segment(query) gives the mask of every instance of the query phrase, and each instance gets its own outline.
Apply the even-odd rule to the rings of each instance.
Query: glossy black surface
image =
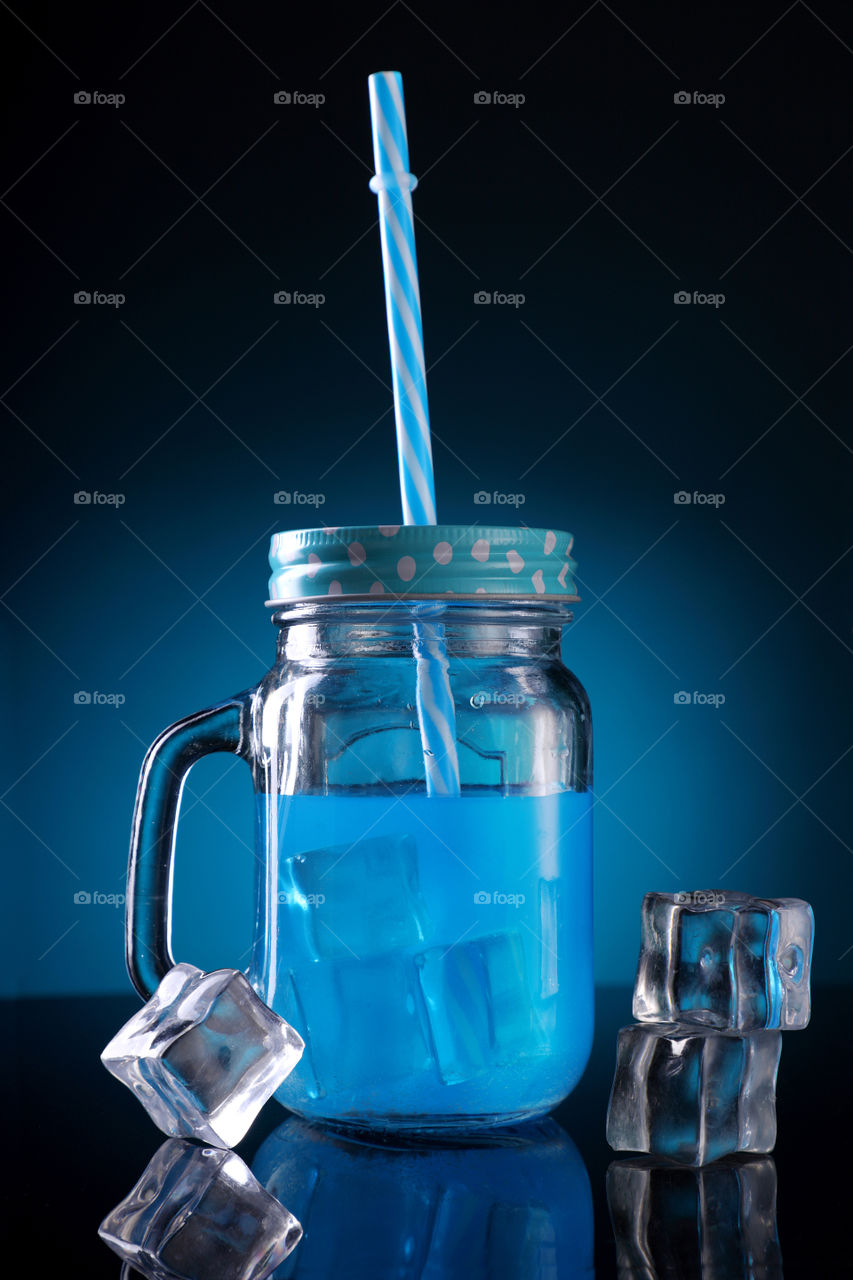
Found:
[[[51,1276],[119,1277],[119,1263],[96,1236],[100,1220],[130,1189],[163,1139],[134,1098],[105,1072],[98,1053],[121,1023],[139,1006],[135,996],[48,998],[2,1005],[11,1057],[6,1059],[3,1095],[12,1121],[14,1158],[6,1164],[4,1181],[14,1203],[7,1207],[7,1220],[39,1271],[49,1257]],[[842,1275],[849,1269],[849,1167],[846,1153],[851,1117],[849,1034],[853,990],[825,987],[813,993],[813,1020],[805,1031],[785,1034],[778,1081],[778,1139],[774,1157],[778,1178],[778,1228],[785,1276]],[[596,1277],[618,1274],[605,1193],[605,1171],[616,1157],[604,1140],[604,1123],[618,1027],[630,1020],[630,990],[626,988],[598,991],[596,1037],[591,1062],[578,1089],[554,1114],[579,1148],[591,1181],[594,1208]],[[250,1164],[263,1141],[287,1118],[281,1106],[271,1101],[237,1151]]]

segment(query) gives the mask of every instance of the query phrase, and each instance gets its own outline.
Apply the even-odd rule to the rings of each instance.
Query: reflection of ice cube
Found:
[[[674,1277],[702,1276],[707,1277],[755,1276],[765,1280],[782,1280],[782,1267],[776,1223],[776,1173],[772,1158],[729,1158],[700,1169],[687,1169],[664,1165],[647,1158],[615,1162],[607,1172],[607,1194],[620,1275]]]
[[[435,1054],[442,1079],[448,1084],[470,1079],[490,1065],[497,1065],[518,1051],[535,1052],[541,1038],[521,937],[515,930],[486,936],[445,948],[437,947],[415,956]]]
[[[720,1029],[755,1030],[763,1028],[798,1029],[807,1026],[810,1013],[810,967],[813,937],[813,915],[810,905],[798,899],[756,899],[740,893],[697,892],[680,894],[647,893],[642,905],[642,943],[634,996],[634,1017],[645,1022],[695,1022]]]
[[[98,1234],[115,1252],[141,1274],[154,1280],[263,1280],[292,1251],[303,1233],[298,1221],[260,1185],[244,1162],[233,1152],[205,1147],[180,1139],[170,1139],[158,1149],[133,1191],[103,1220]]]
[[[107,1069],[133,1091],[160,1129],[175,1136],[193,1136],[216,1145],[233,1146],[243,1137],[263,1105],[300,1058],[304,1044],[294,1030],[258,998],[244,976],[236,970],[221,970],[206,974],[190,965],[178,964],[169,971],[150,1000],[121,1029],[100,1055]]]
[[[340,845],[296,854],[287,862],[296,890],[294,902],[303,904],[315,954],[321,958],[374,955],[421,942],[427,935],[429,924],[425,904],[419,892],[416,842],[410,834],[364,838],[351,845]]]
[[[623,1028],[618,1035],[617,1063],[607,1116],[607,1140],[613,1149],[646,1152],[697,1166],[738,1151],[765,1152],[772,1150],[776,1136],[775,1083],[781,1046],[781,1033],[768,1030],[746,1033],[720,1033],[709,1028],[658,1024],[640,1024]]]

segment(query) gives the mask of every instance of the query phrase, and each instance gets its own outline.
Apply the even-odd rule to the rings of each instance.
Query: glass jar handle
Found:
[[[250,720],[252,689],[212,707],[183,718],[164,730],[150,746],[141,769],[133,818],[129,862],[126,912],[126,962],[131,981],[146,1001],[175,962],[171,952],[171,915],[172,865],[179,808],[184,781],[192,765],[203,756],[219,752],[230,752],[252,764]]]

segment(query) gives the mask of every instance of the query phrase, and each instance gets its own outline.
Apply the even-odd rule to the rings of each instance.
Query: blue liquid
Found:
[[[299,1031],[307,1045],[302,1060],[276,1095],[284,1105],[304,1116],[339,1120],[366,1127],[440,1128],[509,1122],[547,1111],[571,1091],[585,1068],[592,1036],[591,796],[583,792],[536,797],[259,796],[262,847],[269,849],[266,880],[259,883],[259,925],[251,978],[262,996]]]

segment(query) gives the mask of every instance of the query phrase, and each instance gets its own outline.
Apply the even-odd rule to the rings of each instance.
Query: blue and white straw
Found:
[[[400,482],[405,524],[436,524],[435,498],[420,297],[418,281],[411,194],[417,181],[409,172],[409,158],[402,81],[399,72],[381,72],[370,75],[368,80],[376,173],[369,186],[378,195],[387,320],[390,346]]]
[[[391,358],[400,483],[405,525],[433,525],[437,523],[422,325],[411,195],[417,181],[410,173],[402,78],[398,72],[379,72],[368,78],[376,175],[369,184],[378,197],[387,319]],[[414,652],[416,660],[416,700],[424,760],[427,792],[431,796],[459,796],[460,788],[454,703],[450,686],[447,654],[442,625],[421,619],[437,607],[426,603],[416,607],[420,618],[414,625]]]
[[[422,746],[428,796],[459,795],[460,789],[456,740],[455,710],[449,682],[449,667],[442,625],[420,620],[414,624],[414,652],[416,660],[416,703]],[[443,611],[444,606],[425,602],[415,608],[419,616],[435,611]]]

